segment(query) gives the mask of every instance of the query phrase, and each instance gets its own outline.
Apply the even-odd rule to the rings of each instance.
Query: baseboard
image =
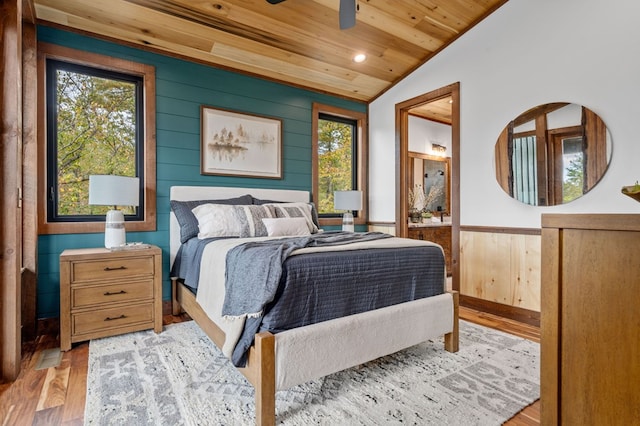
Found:
[[[540,325],[540,312],[525,309],[472,297],[460,294],[460,306],[462,306],[480,311],[485,312],[531,325],[539,327]]]

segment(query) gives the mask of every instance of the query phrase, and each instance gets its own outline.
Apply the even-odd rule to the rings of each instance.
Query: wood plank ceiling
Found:
[[[374,99],[507,1],[502,0],[357,0],[356,25],[349,29],[339,30],[339,0],[288,0],[274,5],[262,0],[34,0],[38,23],[51,24],[89,33],[208,64],[347,98],[367,102]],[[356,53],[366,53],[367,59],[360,64],[351,60]]]

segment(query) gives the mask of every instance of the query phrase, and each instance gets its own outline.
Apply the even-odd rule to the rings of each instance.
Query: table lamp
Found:
[[[91,175],[89,178],[89,205],[106,205],[114,207],[107,212],[105,226],[105,247],[110,249],[122,246],[126,243],[126,236],[124,216],[122,210],[117,210],[117,206],[133,206],[137,207],[139,203],[139,179],[136,177],[130,177],[111,175]]]
[[[357,211],[362,209],[362,191],[352,190],[348,191],[334,191],[334,210],[344,210],[342,230],[349,232],[354,232],[354,220],[352,211]]]

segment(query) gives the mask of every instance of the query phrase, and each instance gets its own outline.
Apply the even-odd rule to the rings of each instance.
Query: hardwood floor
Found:
[[[89,342],[74,345],[73,349],[63,354],[60,364],[56,367],[36,369],[44,352],[48,349],[60,347],[58,338],[49,334],[38,337],[35,341],[24,345],[21,374],[15,382],[8,384],[0,384],[0,422],[1,426],[42,425],[82,425],[84,412]],[[539,328],[465,308],[460,308],[460,318],[466,320],[510,333],[539,342],[540,337]],[[511,426],[540,425],[540,403],[537,401],[504,424]],[[164,316],[164,325],[190,319],[186,315],[180,316]]]

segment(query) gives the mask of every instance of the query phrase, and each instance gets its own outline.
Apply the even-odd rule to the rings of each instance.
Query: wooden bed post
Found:
[[[453,329],[451,333],[445,334],[445,350],[451,352],[457,352],[459,349],[459,321],[458,317],[459,313],[459,295],[458,291],[451,291],[453,299],[453,310],[454,308],[453,317]]]
[[[171,281],[172,287],[171,286],[172,292],[171,291],[172,296],[172,315],[180,315],[182,309],[177,297],[177,279],[172,277]]]
[[[255,335],[255,341],[256,359],[259,363],[259,372],[254,383],[255,393],[256,421],[256,425],[263,426],[271,426],[275,425],[275,338],[273,334],[266,332]]]

